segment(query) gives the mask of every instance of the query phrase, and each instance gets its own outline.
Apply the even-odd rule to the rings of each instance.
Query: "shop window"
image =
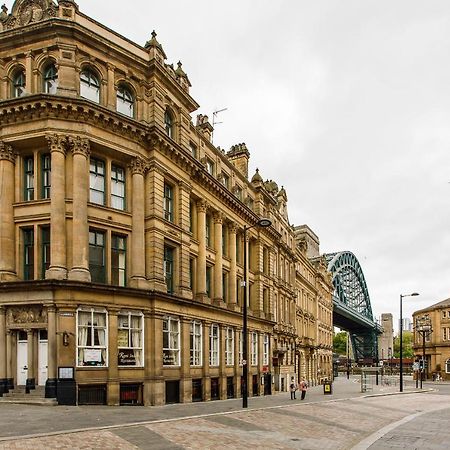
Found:
[[[50,226],[42,226],[41,229],[41,278],[44,279],[46,270],[48,270],[50,266]]]
[[[229,366],[235,365],[234,364],[234,329],[230,327],[226,327],[225,344],[225,364]]]
[[[219,325],[213,323],[210,327],[210,351],[209,360],[210,366],[218,366],[219,364]]]
[[[252,332],[250,341],[251,347],[251,365],[255,367],[258,363],[258,335],[256,332]]]
[[[107,367],[107,315],[106,311],[93,309],[87,310],[77,310],[77,366],[92,366],[96,367],[100,366]]]
[[[163,321],[163,366],[180,366],[180,320],[172,317],[166,317]]]
[[[34,159],[31,155],[31,157],[25,157],[24,160],[24,200],[29,201],[34,200]]]
[[[90,202],[102,205],[106,204],[105,203],[105,165],[104,161],[92,158],[90,160]]]
[[[192,321],[190,329],[190,366],[202,366],[202,326],[201,322],[197,321]]]
[[[80,77],[80,96],[87,99],[97,103],[101,102],[100,101],[100,85],[98,77],[94,74],[92,70],[86,69],[81,72]]]
[[[24,262],[23,266],[24,270],[23,276],[24,280],[34,280],[34,232],[33,228],[26,228],[21,232],[23,233],[24,255]]]
[[[12,97],[15,98],[21,97],[25,95],[26,91],[26,80],[25,71],[23,70],[19,70],[14,74],[12,84]]]
[[[111,284],[119,286],[126,286],[126,237],[121,235],[111,234]]]
[[[167,109],[166,109],[164,117],[165,130],[168,137],[172,139],[174,138],[174,125],[173,116],[171,112]]]
[[[111,169],[111,207],[117,209],[121,210],[125,210],[126,206],[125,199],[125,170],[121,167],[112,164]],[[101,176],[101,168],[98,176],[102,177]],[[104,175],[104,167],[103,169],[103,177]],[[100,194],[99,199],[100,201],[101,196]],[[97,176],[97,174],[94,175]]]
[[[174,204],[173,187],[169,184],[165,182],[164,185],[164,194],[163,203],[164,219],[173,222],[174,220],[173,208]]]
[[[117,91],[116,100],[116,107],[118,112],[132,118],[134,117],[134,98],[130,90],[125,86],[121,85]]]
[[[164,248],[164,276],[168,293],[174,293],[174,249],[166,245]]]
[[[263,365],[268,365],[269,363],[269,354],[270,338],[268,334],[264,334],[263,341]]]
[[[143,315],[139,313],[125,312],[120,312],[118,316],[118,366],[134,366],[143,367]]]
[[[55,64],[50,64],[44,69],[43,84],[44,92],[48,94],[55,94],[57,93],[58,81],[58,72],[56,67]]]
[[[143,404],[142,384],[132,384],[128,383],[124,384],[120,383],[120,405],[134,406]]]
[[[50,199],[51,187],[51,154],[44,154],[41,158],[41,198],[46,199]]]
[[[105,233],[100,231],[90,230],[89,233],[89,268],[92,282],[105,283],[106,281],[105,258]]]
[[[447,359],[445,364],[446,372],[446,373],[450,373],[450,359]]]

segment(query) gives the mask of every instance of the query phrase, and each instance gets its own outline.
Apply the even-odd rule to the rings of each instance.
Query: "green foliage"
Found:
[[[347,346],[347,332],[343,331],[345,332],[339,332],[334,335],[333,340],[333,352],[343,356],[346,356]]]
[[[402,339],[403,343],[403,358],[414,358],[413,343],[413,333],[409,331],[403,331],[403,335]],[[396,336],[394,339],[394,357],[399,359],[400,355],[400,336]]]

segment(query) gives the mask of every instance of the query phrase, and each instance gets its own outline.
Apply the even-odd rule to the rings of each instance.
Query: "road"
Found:
[[[42,407],[22,405],[0,405],[0,449],[97,449],[109,448],[126,449],[302,449],[368,449],[374,450],[394,448],[449,449],[447,427],[450,416],[450,384],[425,384],[424,393],[413,392],[412,383],[408,383],[404,394],[399,394],[397,387],[375,386],[370,395],[360,393],[357,379],[338,378],[333,385],[333,396],[325,396],[320,386],[309,389],[306,400],[290,400],[288,393],[250,399],[248,410],[242,410],[240,399],[156,407]]]

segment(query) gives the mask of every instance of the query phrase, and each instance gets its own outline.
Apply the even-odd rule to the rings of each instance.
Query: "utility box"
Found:
[[[66,405],[73,406],[77,404],[77,389],[76,382],[74,376],[74,367],[58,367],[57,392],[57,400],[59,405]]]

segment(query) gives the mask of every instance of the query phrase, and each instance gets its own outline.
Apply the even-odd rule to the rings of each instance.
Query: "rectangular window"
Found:
[[[193,258],[190,258],[189,263],[189,286],[192,291],[194,288],[194,266],[195,262]]]
[[[242,279],[238,277],[236,279],[236,303],[239,305],[241,305],[242,293],[242,288],[243,290],[242,283]]]
[[[92,158],[90,160],[90,202],[102,205],[106,204],[105,203],[105,164],[103,161]]]
[[[228,256],[228,237],[227,228],[228,227],[224,226],[222,228],[222,252],[224,256]]]
[[[90,230],[89,233],[89,268],[92,282],[105,283],[106,281],[105,258],[105,233],[100,231]]]
[[[34,200],[34,161],[33,157],[25,157],[24,160],[24,200],[29,201]]]
[[[46,270],[48,270],[50,266],[50,226],[46,226],[41,228],[41,278],[44,279]]]
[[[189,206],[189,230],[192,234],[193,233],[194,227],[194,206],[192,201],[191,201]]]
[[[206,160],[206,169],[209,174],[214,176],[214,162],[208,158]]]
[[[227,272],[223,272],[222,277],[222,289],[223,301],[227,303],[228,301],[228,274]]]
[[[108,340],[107,333],[107,315],[106,311],[92,310],[77,310],[77,366],[107,366],[107,344]]]
[[[208,215],[206,215],[205,222],[205,231],[206,245],[207,247],[211,247],[212,242],[211,237],[211,217]]]
[[[265,334],[263,340],[264,338],[263,345],[263,365],[269,365],[269,358],[270,338],[268,334]]]
[[[121,210],[125,210],[126,206],[125,199],[125,170],[121,167],[113,165],[111,167],[111,207],[117,209]]]
[[[118,366],[134,366],[143,367],[143,315],[139,313],[125,312],[119,312],[118,317]]]
[[[218,366],[219,364],[219,325],[215,324],[212,324],[210,328],[210,362],[210,366]]]
[[[252,332],[251,335],[251,365],[254,366],[258,364],[258,336],[256,332]]]
[[[168,293],[174,293],[174,249],[168,246],[164,246],[164,276]]]
[[[446,312],[444,309],[442,312],[442,317],[445,318],[446,318]]]
[[[211,298],[212,293],[211,290],[212,272],[212,268],[211,266],[207,266],[206,269],[206,291],[207,297]]]
[[[164,202],[163,206],[164,212],[164,219],[173,222],[173,188],[170,184],[164,183]]]
[[[27,228],[23,230],[24,255],[24,280],[34,280],[34,232],[33,228]]]
[[[43,154],[41,160],[41,174],[42,192],[41,194],[43,199],[50,199],[51,179],[51,154]]]
[[[126,286],[126,237],[114,234],[111,234],[111,284],[119,286]]]
[[[445,327],[443,327],[443,341],[446,341],[447,339],[447,328]]]
[[[230,181],[230,180],[229,176],[224,173],[222,173],[222,180],[221,180],[223,185],[228,189],[229,189]]]
[[[190,331],[190,366],[202,366],[202,326],[201,322],[197,321],[192,321]]]
[[[180,344],[179,340],[180,328],[180,324],[179,320],[171,317],[168,317],[163,320],[163,366],[180,366]]]
[[[190,143],[190,149],[192,157],[196,158],[197,160],[197,147],[192,143]]]
[[[226,327],[225,346],[225,364],[229,366],[234,365],[234,329],[230,327]]]

